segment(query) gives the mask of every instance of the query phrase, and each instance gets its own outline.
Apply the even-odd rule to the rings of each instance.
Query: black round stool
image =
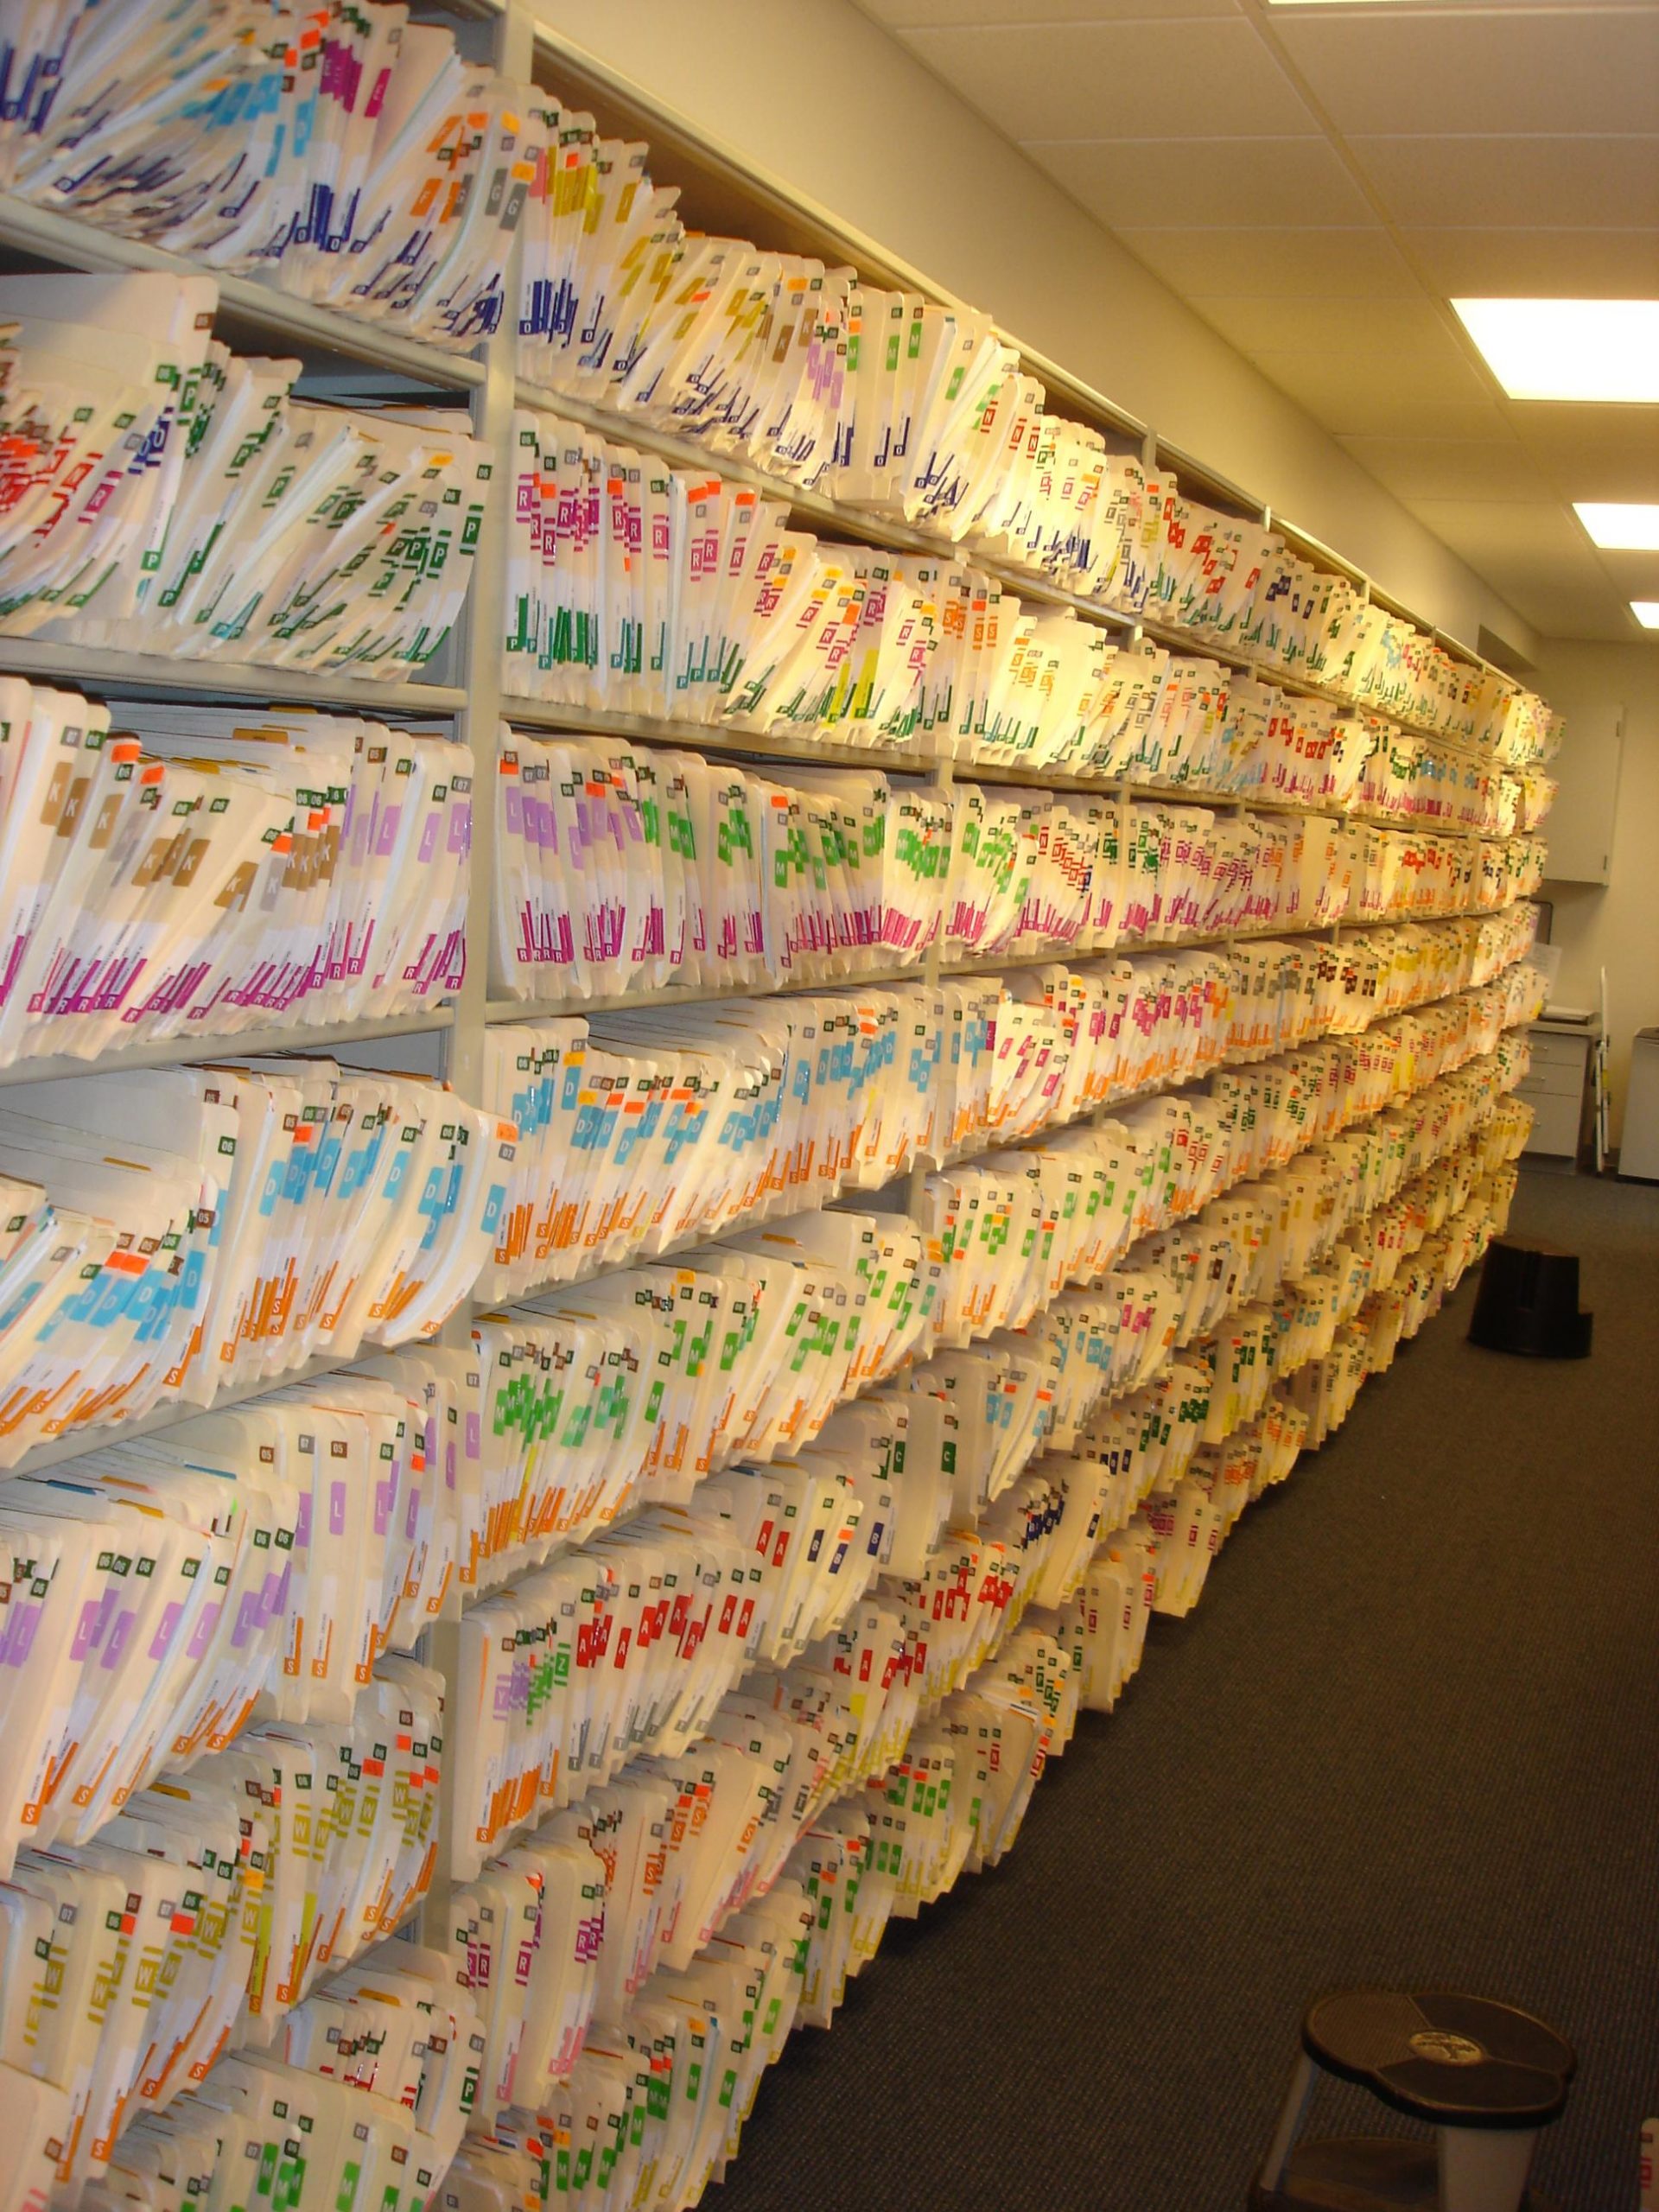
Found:
[[[1315,2001],[1302,2023],[1302,2049],[1273,2142],[1250,2191],[1250,2212],[1554,2212],[1527,2184],[1536,2136],[1562,2111],[1577,2061],[1571,2047],[1546,2024],[1509,2005],[1457,1993],[1358,1990],[1336,1993]],[[1357,2085],[1400,2113],[1435,2127],[1437,2142],[1427,2145],[1395,2139],[1353,2139],[1297,2145],[1298,2133],[1319,2071]]]

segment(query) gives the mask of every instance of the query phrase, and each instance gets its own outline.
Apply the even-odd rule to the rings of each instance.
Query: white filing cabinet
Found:
[[[1659,1028],[1649,1027],[1639,1030],[1634,1037],[1618,1164],[1619,1174],[1659,1181]]]
[[[1597,1034],[1592,1025],[1552,1024],[1546,1020],[1534,1024],[1530,1031],[1531,1065],[1516,1094],[1534,1108],[1535,1122],[1525,1149],[1529,1154],[1577,1156],[1591,1055]]]

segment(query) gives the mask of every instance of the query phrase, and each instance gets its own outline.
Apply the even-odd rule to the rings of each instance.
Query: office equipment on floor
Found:
[[[1541,1357],[1575,1358],[1586,1357],[1590,1351],[1593,1316],[1579,1310],[1579,1262],[1577,1256],[1541,1243],[1527,1246],[1510,1238],[1497,1238],[1489,1246],[1469,1331],[1469,1341],[1484,1348]]]
[[[1659,1180],[1659,1026],[1641,1028],[1633,1039],[1622,1138],[1618,1158],[1618,1174],[1649,1180]]]
[[[1527,1153],[1577,1159],[1599,1029],[1593,1021],[1555,1020],[1548,1016],[1531,1031],[1532,1067],[1521,1089],[1534,1109],[1535,1121]]]

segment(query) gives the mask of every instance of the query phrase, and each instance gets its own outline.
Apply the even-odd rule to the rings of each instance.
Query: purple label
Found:
[[[118,1667],[134,1629],[137,1616],[130,1608],[123,1608],[109,1634],[99,1663],[103,1669],[109,1670]]]
[[[115,1586],[110,1586],[98,1601],[95,1616],[92,1625],[89,1649],[95,1652],[102,1645],[118,1603],[118,1593]]]
[[[16,1609],[10,1624],[3,1644],[0,1644],[0,1663],[21,1669],[27,1664],[38,1629],[41,1618],[41,1608],[30,1606]]]
[[[153,1662],[159,1662],[165,1657],[183,1611],[183,1605],[175,1600],[165,1605],[149,1649],[149,1657]]]
[[[188,1656],[194,1661],[199,1661],[207,1649],[215,1632],[222,1608],[219,1600],[215,1599],[205,1605],[193,1632],[188,1649]]]

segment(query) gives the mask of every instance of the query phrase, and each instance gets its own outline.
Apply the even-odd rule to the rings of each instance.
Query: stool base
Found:
[[[1305,2143],[1290,2153],[1277,2189],[1262,2190],[1259,2183],[1251,2187],[1249,2212],[1439,2212],[1442,2204],[1438,2145],[1395,2139],[1346,2139]],[[1529,2189],[1521,2201],[1519,2212],[1559,2212],[1554,2202]]]

